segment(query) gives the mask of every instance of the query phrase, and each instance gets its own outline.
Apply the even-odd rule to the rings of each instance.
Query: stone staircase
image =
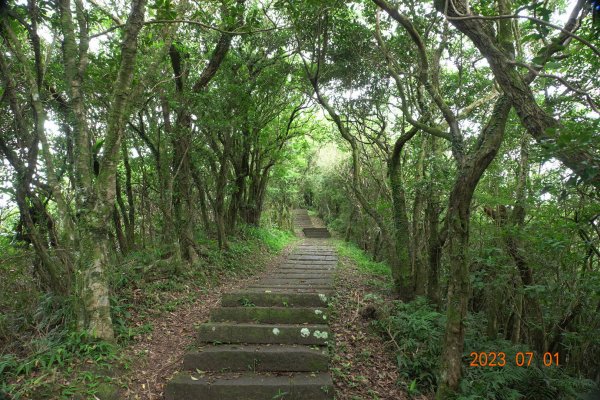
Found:
[[[327,344],[331,337],[328,325],[328,299],[332,292],[332,281],[337,258],[334,250],[322,239],[304,239],[278,268],[245,289],[222,295],[221,307],[212,310],[209,322],[200,325],[198,329],[198,343],[184,358],[183,371],[174,377],[165,390],[166,400],[264,400],[268,399],[297,400],[331,400],[334,396],[332,380],[328,370],[329,360]],[[295,219],[297,226],[311,228],[312,224],[306,210],[295,210]]]
[[[331,236],[328,230],[326,228],[306,227],[308,228],[303,228],[303,232],[305,237],[310,238],[330,238]]]
[[[312,220],[308,214],[307,210],[303,209],[296,209],[292,211],[292,213],[294,217],[294,222],[295,226],[301,228],[301,229],[306,228],[312,228],[313,226]]]

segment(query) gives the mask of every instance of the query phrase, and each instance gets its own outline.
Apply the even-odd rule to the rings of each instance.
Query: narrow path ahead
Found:
[[[212,310],[210,322],[200,325],[198,332],[198,345],[185,356],[184,371],[178,374],[166,387],[165,396],[167,400],[231,400],[235,399],[258,400],[272,399],[299,400],[332,400],[334,395],[332,380],[329,371],[329,357],[327,345],[332,336],[329,330],[327,304],[332,291],[333,275],[338,256],[325,239],[330,236],[325,228],[314,228],[306,210],[294,210],[296,227],[302,228],[305,238],[278,268],[245,289],[222,295],[221,307]]]

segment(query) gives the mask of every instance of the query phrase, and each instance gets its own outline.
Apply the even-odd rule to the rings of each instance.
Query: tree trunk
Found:
[[[125,111],[130,100],[129,95],[133,78],[137,49],[137,37],[143,25],[145,9],[145,0],[134,0],[131,6],[132,10],[125,27],[121,55],[121,61],[108,115],[103,157],[100,163],[99,173],[93,185],[86,188],[81,188],[80,193],[84,195],[79,212],[81,219],[78,225],[80,236],[79,250],[81,257],[78,261],[78,266],[81,273],[79,277],[79,292],[83,302],[83,308],[80,317],[80,326],[85,328],[95,337],[107,340],[114,340],[114,335],[110,313],[109,294],[106,272],[110,264],[110,247],[109,228],[116,197],[115,188],[116,171],[125,120]],[[92,181],[94,177],[87,177],[86,181]]]
[[[425,211],[425,216],[427,227],[427,259],[428,265],[427,270],[428,274],[427,285],[427,296],[430,301],[439,308],[441,305],[439,275],[441,270],[442,249],[444,245],[446,236],[446,231],[440,234],[439,229],[439,220],[441,211],[440,199],[440,195],[438,191],[435,187],[435,180],[439,178],[434,164],[433,168],[430,172],[426,190],[427,196],[427,203]],[[429,143],[431,147],[431,155],[436,154],[437,150],[437,138],[432,135],[429,139]]]
[[[407,213],[405,194],[401,174],[399,151],[397,156],[392,158],[389,169],[390,188],[392,193],[393,216],[395,230],[394,233],[394,247],[396,255],[398,267],[397,273],[395,278],[396,282],[396,286],[402,299],[409,302],[414,296],[414,285],[411,264],[411,250],[410,245],[411,241],[410,228]]]
[[[210,232],[210,223],[208,215],[207,205],[206,203],[207,197],[203,183],[202,178],[201,180],[200,174],[197,168],[192,169],[192,175],[196,185],[196,189],[198,192],[198,197],[200,206],[201,216],[205,232]]]
[[[130,250],[135,248],[135,215],[136,211],[132,185],[132,170],[129,161],[128,149],[124,140],[122,151],[125,170],[125,189],[128,206],[128,212],[126,216],[127,224],[125,224],[128,247]]]
[[[447,301],[446,326],[440,371],[441,381],[436,394],[436,399],[448,399],[458,388],[462,371],[462,363],[465,329],[464,323],[467,316],[467,308],[470,295],[470,279],[468,253],[469,237],[470,209],[472,197],[480,178],[496,155],[504,137],[505,126],[511,106],[508,96],[501,96],[496,103],[492,114],[481,135],[482,139],[474,154],[464,159],[459,167],[458,175],[450,195],[448,210],[446,217],[448,250],[450,265]]]
[[[412,243],[411,247],[412,251],[411,263],[414,269],[413,274],[415,278],[415,296],[424,296],[427,292],[427,280],[428,276],[427,265],[423,249],[426,241],[425,234],[425,219],[423,214],[425,201],[425,191],[423,186],[424,170],[424,162],[427,155],[427,145],[425,139],[420,141],[421,149],[416,169],[415,180],[416,185],[412,216]]]

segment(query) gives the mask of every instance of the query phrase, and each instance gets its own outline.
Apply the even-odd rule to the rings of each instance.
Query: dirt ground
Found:
[[[369,279],[363,274],[359,272],[351,260],[342,257],[337,272],[335,288],[336,294],[332,305],[333,309],[330,322],[335,341],[334,353],[331,362],[331,368],[336,394],[336,400],[403,400],[409,398],[405,391],[396,384],[398,377],[398,371],[395,358],[390,345],[370,328],[370,321],[363,317],[363,311],[370,302],[368,294],[375,293],[382,294],[380,288],[368,285],[373,278]],[[413,397],[413,399],[427,400],[427,397]]]
[[[166,312],[157,317],[141,322],[152,324],[154,329],[151,334],[144,335],[126,350],[125,358],[130,358],[134,361],[130,366],[131,373],[122,377],[121,384],[125,387],[118,398],[134,400],[151,400],[162,399],[164,387],[170,378],[180,369],[184,355],[193,344],[196,336],[195,326],[208,320],[211,309],[219,306],[222,293],[232,291],[243,287],[258,279],[281,263],[297,243],[293,243],[280,254],[272,259],[261,273],[245,279],[226,279],[219,285],[204,291],[198,291],[197,300],[172,312]]]
[[[369,321],[361,317],[361,311],[369,301],[367,294],[381,290],[368,284],[370,280],[357,270],[351,260],[341,258],[341,267],[337,270],[335,286],[336,292],[330,324],[335,340],[331,363],[331,368],[336,394],[336,400],[399,400],[408,399],[407,394],[397,384],[398,373],[393,354],[385,340],[370,330]],[[241,288],[267,274],[285,259],[294,246],[293,244],[271,260],[263,272],[246,279],[227,279],[219,285],[208,290],[198,292],[197,300],[193,303],[143,322],[153,324],[153,332],[143,336],[127,349],[125,356],[133,361],[129,368],[132,372],[122,377],[121,382],[124,388],[119,397],[134,400],[151,400],[162,399],[165,384],[180,369],[185,353],[195,341],[195,326],[208,320],[210,310],[218,306],[222,293]],[[316,226],[322,225],[321,221],[313,217]]]

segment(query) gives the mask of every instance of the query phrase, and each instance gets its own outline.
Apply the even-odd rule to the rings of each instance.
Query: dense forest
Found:
[[[600,5],[597,0],[435,0],[431,1],[151,0],[0,0],[0,394],[0,398],[102,398],[97,383],[108,368],[128,368],[122,354],[153,327],[145,320],[156,310],[173,311],[197,292],[253,272],[267,254],[276,254],[293,242],[292,209],[307,208],[326,223],[342,246],[364,262],[384,266],[388,296],[376,298],[371,329],[386,344],[400,376],[394,384],[410,396],[441,399],[573,399],[598,389],[600,382],[600,59]],[[489,367],[487,358],[505,353],[508,367]],[[536,354],[532,365],[516,367],[515,355]],[[172,293],[185,293],[184,300],[170,301]]]

